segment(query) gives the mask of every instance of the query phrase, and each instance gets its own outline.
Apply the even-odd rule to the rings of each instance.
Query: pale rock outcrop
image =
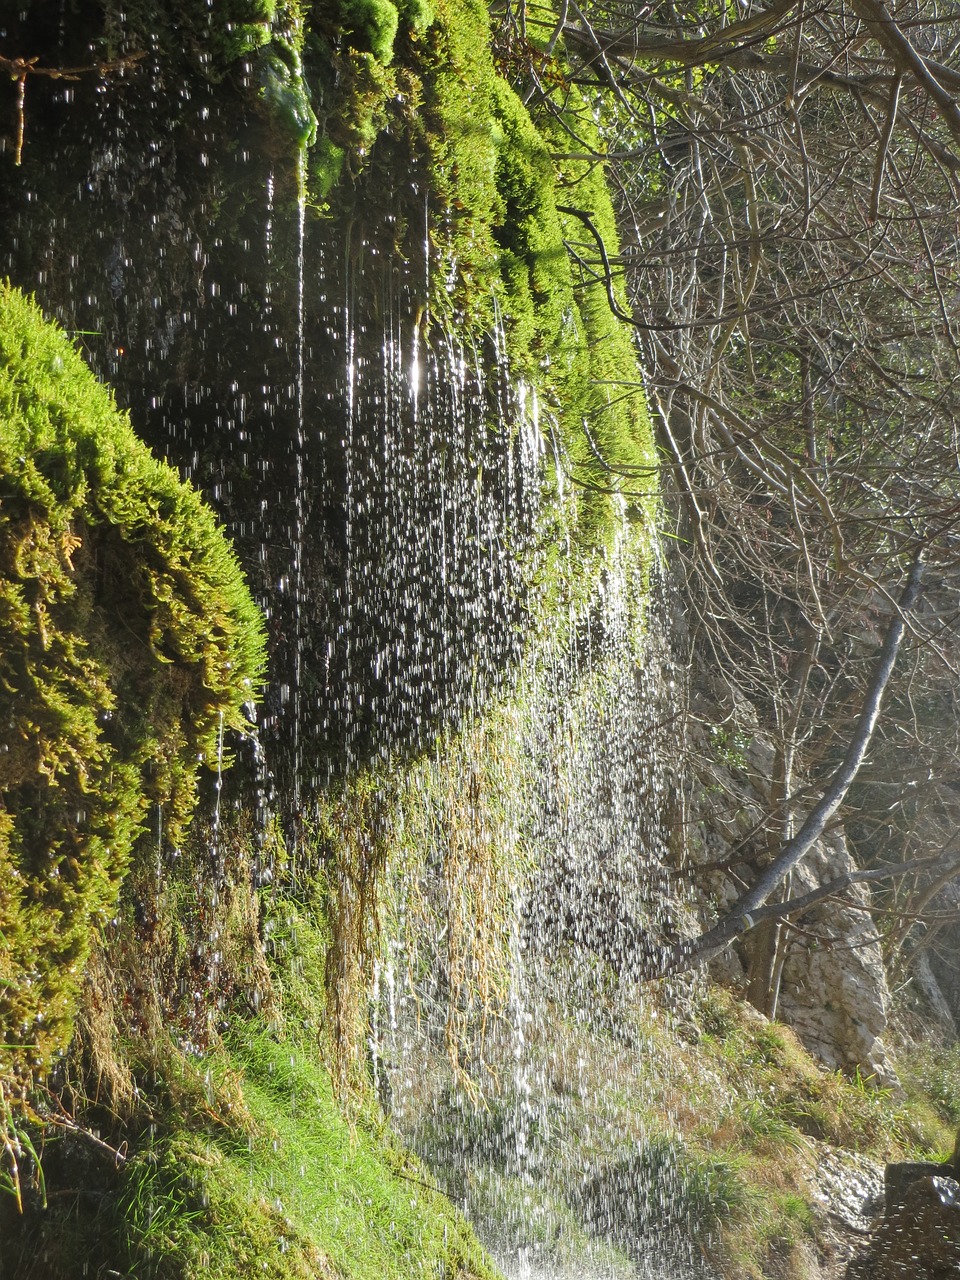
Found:
[[[824,900],[802,918],[802,931],[790,931],[781,988],[778,1016],[795,1030],[805,1047],[828,1067],[856,1070],[883,1086],[895,1084],[897,1079],[888,1061],[882,1037],[888,1021],[890,999],[876,927],[870,914],[870,892],[863,886],[853,886],[844,893],[845,903]],[[834,832],[816,844],[793,874],[792,894],[805,893],[852,868],[853,862],[842,833]]]

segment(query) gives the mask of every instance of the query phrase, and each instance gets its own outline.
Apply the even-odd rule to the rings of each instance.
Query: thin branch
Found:
[[[869,219],[874,223],[879,215],[882,185],[890,144],[896,125],[898,107],[903,76],[898,73],[891,82],[890,97],[884,129],[881,137],[876,159],[874,183],[871,198]]]

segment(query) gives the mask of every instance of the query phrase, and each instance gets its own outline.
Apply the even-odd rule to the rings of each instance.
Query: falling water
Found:
[[[393,869],[393,918],[399,922],[378,970],[372,1053],[393,1119],[432,1168],[446,1191],[465,1208],[510,1280],[708,1277],[683,1196],[682,1176],[665,1134],[670,1116],[649,1117],[656,1037],[649,1034],[649,1019],[664,1015],[627,976],[643,937],[659,937],[678,922],[665,917],[664,905],[676,897],[668,866],[665,732],[675,700],[669,656],[656,632],[644,634],[641,617],[646,586],[635,556],[615,554],[595,595],[566,632],[530,654],[498,720],[496,735],[441,746],[412,806],[431,809],[430,817],[407,816],[426,851],[405,882],[401,866]],[[476,847],[489,835],[502,854],[499,933],[477,945],[504,951],[499,1002],[488,997],[454,1023],[458,1043],[451,1047],[449,1005],[465,982],[440,921],[477,866],[450,873],[466,819]],[[483,812],[464,818],[445,791],[448,771],[463,784],[472,769],[485,770],[489,794]],[[498,778],[490,752],[502,752],[505,775]],[[422,903],[432,892],[438,905],[434,915]]]
[[[303,562],[307,533],[306,492],[306,461],[307,439],[305,392],[306,384],[306,243],[307,157],[305,147],[300,146],[296,159],[297,225],[297,331],[295,343],[295,399],[296,409],[294,521],[292,572],[294,607],[292,743],[293,807],[296,814],[301,812],[301,781],[303,774],[302,741],[302,692],[305,637],[303,629],[304,599]]]

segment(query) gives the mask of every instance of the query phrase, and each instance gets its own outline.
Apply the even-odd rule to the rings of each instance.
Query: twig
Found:
[[[0,70],[6,70],[17,83],[16,114],[16,136],[14,152],[14,165],[21,166],[25,133],[25,95],[27,76],[37,75],[52,79],[78,80],[83,74],[96,73],[103,76],[115,71],[129,69],[146,55],[142,53],[135,53],[113,61],[100,61],[86,65],[71,67],[48,67],[38,66],[38,57],[28,58],[10,58],[0,55]]]
[[[67,1113],[54,1116],[43,1116],[43,1122],[52,1126],[62,1128],[76,1137],[80,1138],[111,1158],[116,1168],[120,1168],[128,1159],[124,1144],[119,1148],[115,1148],[100,1138],[91,1131],[79,1125]]]

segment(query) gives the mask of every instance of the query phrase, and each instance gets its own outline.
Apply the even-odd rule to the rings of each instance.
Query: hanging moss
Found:
[[[205,0],[179,0],[172,5],[158,4],[156,0],[101,0],[104,21],[102,37],[110,54],[125,53],[135,50],[156,49],[165,56],[181,55],[207,78],[216,81],[222,79],[237,61],[254,53],[273,39],[275,23],[285,7],[276,0],[218,0],[215,6]]]
[[[101,46],[106,55],[152,49],[163,68],[227,83],[265,117],[280,149],[307,151],[306,174],[310,203],[335,214],[351,197],[335,189],[367,168],[379,142],[420,172],[426,163],[434,249],[444,266],[434,273],[430,310],[434,322],[477,342],[504,321],[508,359],[515,375],[534,385],[553,414],[579,494],[578,543],[587,555],[611,544],[623,493],[648,514],[655,504],[656,462],[631,332],[612,312],[598,243],[582,220],[557,208],[575,208],[589,217],[611,262],[618,258],[617,232],[602,163],[555,158],[575,152],[600,155],[595,113],[564,77],[562,51],[538,50],[529,39],[516,59],[507,47],[495,57],[488,7],[479,0],[227,0],[211,9],[206,0],[181,0],[172,9],[148,0],[100,0],[104,21]],[[506,78],[524,79],[533,57],[554,99],[528,108]],[[622,287],[614,283],[620,307],[626,307]],[[397,253],[413,251],[398,241]]]
[[[199,761],[216,766],[224,730],[245,728],[244,706],[256,695],[263,659],[262,624],[231,550],[201,499],[143,445],[63,333],[44,321],[38,308],[9,286],[0,286],[0,910],[0,1083],[46,1065],[69,1038],[75,995],[87,955],[93,922],[113,909],[120,879],[152,805],[161,805],[166,830],[174,841],[191,816]]]
[[[655,517],[659,492],[658,467],[650,419],[632,329],[612,311],[602,254],[592,231],[573,213],[562,214],[563,236],[577,250],[579,261],[573,270],[577,332],[568,336],[566,350],[570,365],[565,411],[559,416],[582,493],[581,524],[598,541],[609,537],[615,493],[628,509],[651,523]],[[619,242],[615,215],[603,165],[594,159],[564,160],[559,167],[560,203],[586,215],[600,236],[609,263],[617,262]],[[600,153],[600,140],[592,113],[577,91],[568,88],[564,94],[565,110],[558,114],[545,110],[538,123],[548,141],[558,153],[571,150],[572,137],[581,140],[586,152]],[[631,313],[621,277],[614,275],[611,286],[620,313]]]
[[[495,66],[486,7],[469,0],[437,0],[435,21],[422,45],[413,50],[425,100],[420,125],[430,156],[434,191],[444,211],[442,250],[456,265],[458,286],[452,297],[432,299],[441,314],[454,308],[457,323],[482,331],[499,315],[505,319],[508,357],[515,372],[533,383],[553,413],[579,492],[578,543],[585,553],[610,544],[623,495],[649,518],[656,504],[656,461],[651,428],[631,331],[612,311],[598,242],[580,218],[557,208],[575,208],[589,217],[611,262],[618,258],[616,220],[601,163],[554,158],[572,152],[599,152],[598,129],[586,102],[559,78],[560,98],[532,115]],[[621,282],[612,283],[619,308],[628,310]]]

